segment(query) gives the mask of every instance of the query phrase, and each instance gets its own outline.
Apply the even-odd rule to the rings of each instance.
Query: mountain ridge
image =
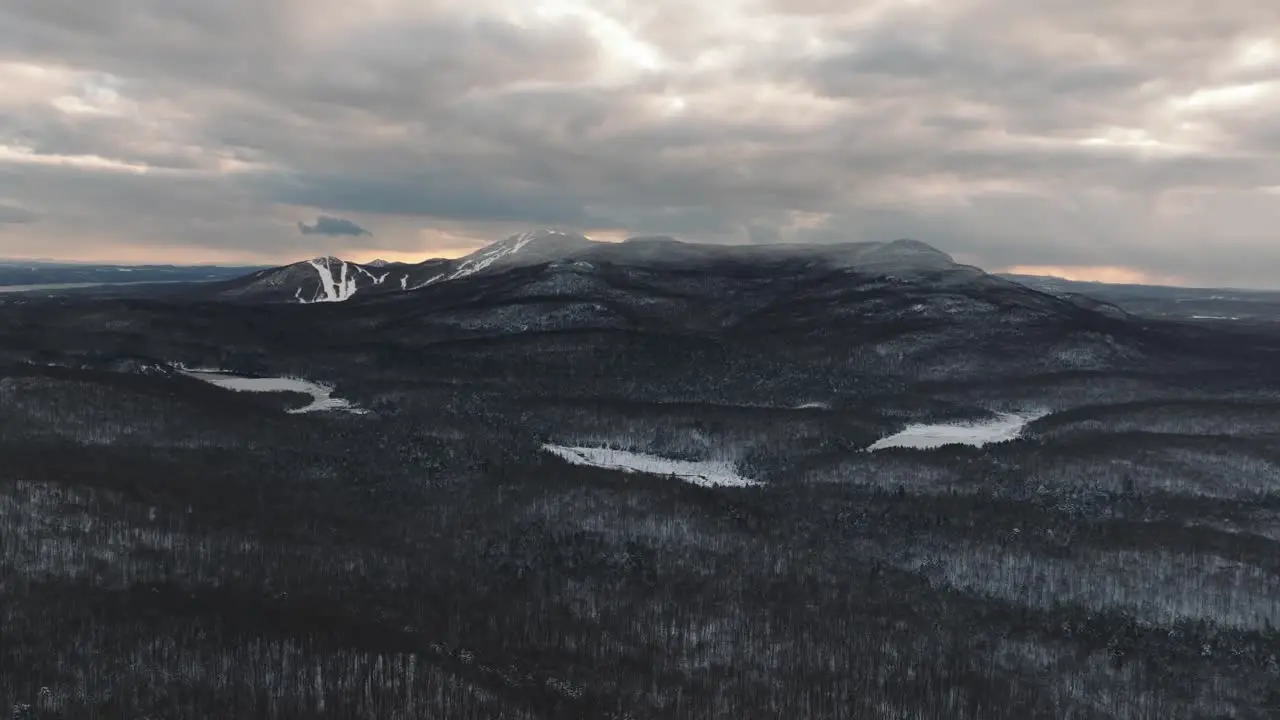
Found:
[[[597,241],[579,233],[553,228],[543,228],[510,235],[457,259],[432,258],[416,263],[376,261],[358,264],[335,256],[324,256],[259,271],[237,279],[214,284],[203,294],[214,299],[255,302],[332,303],[389,292],[417,290],[431,285],[517,267],[576,261],[673,268],[693,268],[724,262],[805,262],[837,268],[859,268],[880,272],[924,272],[953,271],[985,274],[979,269],[958,265],[950,255],[918,240],[900,239],[887,242],[856,242],[825,244],[778,243],[774,244],[732,245],[690,242],[667,236],[633,236],[621,242]]]

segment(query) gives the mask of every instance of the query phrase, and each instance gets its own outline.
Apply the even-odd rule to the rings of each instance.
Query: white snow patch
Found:
[[[182,372],[189,376],[231,391],[244,392],[293,392],[310,395],[313,401],[304,407],[286,410],[292,414],[331,410],[340,410],[357,414],[366,414],[367,411],[353,406],[348,400],[332,397],[333,387],[298,378],[284,377],[247,377],[214,370],[188,370],[183,367]]]
[[[506,248],[498,248],[487,253],[461,263],[459,267],[448,279],[451,280],[471,275],[476,273],[484,269],[509,253]]]
[[[1239,317],[1231,316],[1230,317],[1226,316],[1198,315],[1193,315],[1190,319],[1205,320],[1224,320],[1235,321],[1240,319]]]
[[[340,260],[327,258],[320,258],[307,261],[318,272],[320,283],[320,292],[315,299],[309,301],[301,298],[300,291],[294,295],[302,303],[328,302],[340,302],[348,300],[355,294],[358,289],[354,275],[348,278],[348,263]],[[340,276],[335,279],[331,265],[334,261],[340,263]]]
[[[511,254],[517,253],[530,242],[532,242],[539,235],[535,232],[526,232],[519,235],[517,235],[509,252]]]
[[[1049,413],[1042,411],[1028,413],[1003,413],[994,419],[977,423],[959,424],[919,424],[909,426],[897,434],[882,439],[867,448],[868,452],[890,448],[931,449],[949,445],[963,444],[977,447],[1017,439],[1027,424]]]
[[[646,454],[605,448],[575,447],[547,444],[543,444],[543,450],[556,455],[572,464],[648,474],[672,476],[693,484],[705,487],[723,486],[730,487],[746,487],[760,485],[755,481],[741,476],[732,463],[725,461],[692,461],[674,460]]]
[[[517,253],[534,240],[556,236],[569,236],[565,232],[555,229],[543,229],[518,234],[493,244],[462,261],[454,272],[447,279],[452,280],[471,275],[481,271],[503,258]]]
[[[390,272],[384,273],[380,276],[376,276],[366,270],[358,265],[354,265],[355,269],[368,277],[373,281],[374,285],[381,285],[385,280]]]
[[[409,290],[416,290],[427,286],[444,278],[444,274],[438,274],[408,289]]]
[[[830,409],[830,403],[819,401],[813,401],[811,402],[806,402],[795,406],[794,409]]]

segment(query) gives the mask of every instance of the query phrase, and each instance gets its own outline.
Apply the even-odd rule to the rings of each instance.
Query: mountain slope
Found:
[[[280,302],[313,303],[344,302],[359,295],[363,297],[383,293],[412,291],[433,283],[464,278],[478,273],[554,260],[598,245],[584,236],[555,230],[538,230],[513,235],[457,260],[433,259],[414,264],[388,262],[380,259],[364,264],[351,262],[335,257],[323,257],[279,267],[262,270],[234,280],[215,284],[197,291],[200,297],[243,302]]]
[[[909,240],[821,245],[792,244],[733,246],[688,243],[667,237],[638,237],[619,243],[597,242],[579,234],[553,229],[541,229],[510,236],[456,260],[434,259],[415,264],[375,262],[359,264],[328,256],[264,271],[202,289],[201,297],[246,302],[342,302],[355,297],[414,290],[438,283],[548,263],[605,263],[636,268],[690,270],[712,265],[735,264],[769,267],[781,264],[811,268],[859,268],[865,271],[906,274],[928,271],[976,272],[955,264],[951,257],[922,242]]]
[[[449,260],[428,260],[418,264],[382,263],[359,264],[332,257],[321,257],[281,267],[265,269],[233,280],[206,285],[193,293],[197,297],[241,302],[270,303],[290,302],[301,304],[343,302],[358,296],[415,289],[443,277]]]
[[[410,357],[460,343],[482,342],[506,348],[514,362],[546,365],[548,375],[583,382],[583,367],[558,367],[556,357],[591,357],[604,368],[641,366],[681,383],[679,392],[722,393],[740,397],[757,391],[735,387],[744,381],[773,393],[812,392],[813,386],[840,389],[891,387],[899,381],[928,381],[999,375],[1010,379],[1033,374],[1118,369],[1158,361],[1165,350],[1139,320],[1109,315],[958,264],[922,244],[893,243],[826,247],[720,247],[647,240],[636,243],[598,244],[571,253],[569,259],[523,265],[515,242],[506,244],[493,262],[467,275],[426,284],[415,292],[367,293],[363,300],[328,308],[314,322],[344,328],[344,340],[381,354],[394,348]],[[300,309],[295,322],[313,314]],[[656,244],[674,251],[656,253]],[[687,354],[684,364],[671,360]]]
[[[696,337],[750,347],[752,353],[773,353],[777,348],[821,359],[831,371],[938,378],[1002,369],[1007,372],[1089,370],[1136,362],[1147,354],[1138,323],[1102,304],[1048,294],[955,262],[950,256],[922,242],[911,240],[813,245],[787,244],[730,246],[689,243],[666,237],[635,238],[619,243],[594,242],[584,236],[552,229],[513,235],[461,259],[372,267],[323,258],[256,274],[237,285],[219,288],[217,298],[260,302],[339,303],[356,298],[364,299],[343,313],[367,342],[417,345],[548,332],[621,332]]]

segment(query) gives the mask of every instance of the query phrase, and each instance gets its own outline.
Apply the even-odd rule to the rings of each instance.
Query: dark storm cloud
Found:
[[[30,224],[30,240],[74,226],[114,237],[251,252],[303,242],[289,216],[324,212],[379,217],[379,248],[430,251],[414,227],[490,237],[513,225],[559,225],[732,242],[883,239],[910,235],[987,264],[1122,265],[1155,273],[1266,282],[1280,266],[1270,235],[1280,181],[1279,87],[1280,51],[1264,42],[1280,35],[1273,4],[1259,0],[1220,0],[1207,15],[1198,1],[1172,0],[1157,7],[1097,0],[959,0],[953,3],[853,4],[823,0],[596,2],[554,0],[535,7],[488,0],[385,0],[365,6],[328,0],[100,0],[11,0],[0,9],[0,178],[14,178],[0,188],[17,205],[60,208],[57,223]],[[357,243],[370,248],[368,236],[318,234],[309,240]],[[1226,264],[1220,248],[1254,257],[1258,262]]]
[[[302,235],[323,235],[332,237],[343,236],[349,236],[358,237],[364,235],[372,236],[371,232],[349,220],[330,216],[319,215],[314,223],[308,224],[298,221],[297,226]]]

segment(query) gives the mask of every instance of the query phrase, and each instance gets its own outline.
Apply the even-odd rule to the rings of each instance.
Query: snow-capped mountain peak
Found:
[[[563,238],[590,242],[588,238],[579,234],[566,232],[555,228],[546,228],[537,230],[524,232],[512,236],[501,242],[510,246],[511,254],[517,253],[535,241],[543,241]]]
[[[452,280],[475,274],[497,263],[503,262],[518,255],[522,261],[536,262],[563,259],[567,256],[596,244],[584,235],[552,228],[546,228],[515,234],[491,244],[472,254],[461,259],[453,271],[442,279]]]

